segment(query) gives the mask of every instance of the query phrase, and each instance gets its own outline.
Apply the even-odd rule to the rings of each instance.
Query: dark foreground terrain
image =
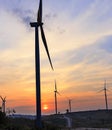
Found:
[[[94,111],[90,111],[74,112],[67,115],[71,118],[72,118],[72,126],[75,127],[85,127],[100,128],[112,128],[112,110],[98,110]]]
[[[87,128],[111,128],[112,130],[112,110],[97,110],[95,111],[90,111],[74,112],[66,114],[51,115],[45,116],[42,117],[43,127],[43,129],[41,130],[61,130],[65,128],[67,128],[67,121],[64,117],[63,115],[64,115],[70,119],[71,119],[72,128],[86,127]],[[17,118],[7,117],[2,113],[1,115],[0,113],[0,130],[39,130],[35,128],[35,120],[27,119],[21,117]]]

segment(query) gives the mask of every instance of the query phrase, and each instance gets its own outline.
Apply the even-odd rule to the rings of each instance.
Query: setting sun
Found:
[[[43,108],[45,110],[49,109],[48,108],[48,105],[44,105]]]

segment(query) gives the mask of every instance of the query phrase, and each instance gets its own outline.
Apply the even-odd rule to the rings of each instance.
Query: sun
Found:
[[[44,110],[48,110],[48,105],[44,105],[43,108]]]

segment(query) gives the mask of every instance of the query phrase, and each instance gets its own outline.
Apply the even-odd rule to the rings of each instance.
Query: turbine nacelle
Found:
[[[30,23],[31,28],[32,27],[36,27],[34,26],[38,27],[43,25],[42,21],[41,23],[37,22],[34,22]]]

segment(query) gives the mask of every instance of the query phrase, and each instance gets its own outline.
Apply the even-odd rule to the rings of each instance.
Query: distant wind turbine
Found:
[[[71,112],[71,101],[73,100],[69,99],[69,112]]]
[[[106,106],[106,110],[108,110],[108,103],[107,94],[107,90],[108,90],[106,86],[106,81],[105,79],[104,85],[104,89],[100,90],[99,92],[100,92],[104,91],[105,101]]]
[[[2,101],[2,112],[6,113],[5,112],[5,109],[6,97],[3,98],[1,95],[0,97]]]
[[[58,113],[57,108],[58,110],[57,103],[57,94],[59,94],[59,95],[61,94],[57,91],[57,87],[56,80],[55,81],[55,89],[54,93],[55,99],[55,113],[57,114]]]
[[[69,99],[67,96],[66,98],[68,102],[68,107],[67,111],[70,112],[71,112],[72,107],[71,103],[72,99]]]
[[[37,15],[37,22],[34,22],[30,23],[31,27],[35,27],[35,60],[36,76],[36,125],[39,129],[40,128],[42,127],[41,114],[41,96],[40,81],[40,62],[39,47],[39,37],[38,32],[40,27],[41,37],[46,50],[47,54],[52,70],[53,70],[53,66],[51,60],[48,48],[47,43],[44,32],[43,28],[42,17],[42,0],[40,0],[39,5],[39,7]]]

